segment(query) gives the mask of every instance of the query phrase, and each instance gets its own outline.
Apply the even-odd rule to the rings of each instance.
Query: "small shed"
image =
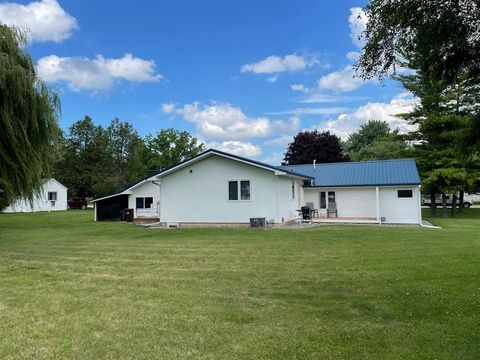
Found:
[[[45,180],[38,193],[34,198],[32,202],[26,199],[20,198],[3,210],[4,213],[25,212],[52,211],[67,210],[67,188],[53,177]]]

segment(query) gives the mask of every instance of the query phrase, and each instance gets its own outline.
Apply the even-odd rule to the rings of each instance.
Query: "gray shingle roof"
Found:
[[[398,160],[388,160],[353,162],[337,163],[317,164],[314,169],[313,164],[297,165],[287,165],[278,167],[285,171],[293,171],[297,173],[304,174],[315,178],[314,182],[311,186],[322,187],[368,186],[405,185],[420,185],[420,179],[414,159],[400,159]]]

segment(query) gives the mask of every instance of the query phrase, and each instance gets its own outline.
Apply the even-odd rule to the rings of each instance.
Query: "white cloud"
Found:
[[[352,91],[356,89],[365,83],[363,79],[355,76],[354,70],[352,66],[348,65],[343,69],[339,71],[332,72],[324,76],[319,79],[318,84],[319,89],[326,90],[330,90],[336,92],[348,92]]]
[[[298,108],[281,112],[277,112],[269,113],[270,114],[275,114],[279,115],[284,114],[294,114],[299,115],[303,114],[308,115],[331,115],[340,113],[348,111],[350,109],[343,107],[333,107],[311,108],[301,107],[303,108]]]
[[[213,103],[209,105],[202,105],[197,102],[190,104],[186,104],[182,107],[173,109],[167,108],[170,112],[182,116],[183,119],[194,124],[201,135],[209,138],[234,139],[236,140],[251,137],[265,137],[279,131],[285,132],[295,130],[300,126],[300,120],[296,117],[292,117],[288,120],[272,120],[266,117],[248,117],[240,108],[221,103]]]
[[[259,145],[255,145],[249,142],[245,142],[234,140],[229,141],[217,142],[212,142],[206,143],[207,148],[212,148],[237,155],[247,157],[253,157],[253,158],[258,156],[262,153],[262,149]]]
[[[311,103],[327,103],[344,102],[351,101],[358,98],[353,97],[341,96],[324,94],[322,93],[314,93],[303,99],[297,100],[297,102],[310,104]]]
[[[60,42],[70,37],[73,31],[78,27],[76,19],[67,13],[61,7],[56,0],[43,0],[32,2],[26,5],[8,2],[0,4],[0,22],[10,26],[16,26],[28,31],[30,41],[43,42],[47,41]]]
[[[152,60],[145,60],[134,57],[130,54],[126,54],[121,58],[105,58],[99,55],[92,59],[84,57],[60,57],[52,55],[38,59],[37,68],[39,76],[48,82],[57,83],[62,82],[66,82],[71,90],[76,91],[80,91],[84,90],[93,92],[110,90],[116,80],[122,80],[141,83],[142,82],[156,82],[162,80],[163,76],[159,74],[155,74],[155,62]]]
[[[358,7],[350,8],[350,14],[348,19],[350,30],[350,37],[354,45],[361,49],[365,45],[365,41],[362,34],[365,31],[368,19],[366,14],[362,9]]]
[[[241,73],[250,72],[257,74],[272,74],[284,72],[295,72],[302,71],[319,63],[317,58],[314,56],[302,56],[295,54],[289,54],[283,57],[273,55],[257,62],[246,64],[241,67]]]
[[[357,130],[361,124],[373,119],[388,122],[392,129],[398,129],[402,134],[414,130],[415,126],[409,124],[404,120],[394,115],[412,111],[414,107],[418,104],[418,100],[407,93],[402,93],[393,98],[390,102],[386,103],[376,102],[369,102],[352,112],[339,115],[336,119],[331,119],[321,123],[313,128],[324,131],[329,131],[346,140],[349,134]]]
[[[161,109],[164,113],[169,114],[173,113],[175,109],[175,104],[171,103],[164,103],[161,105]]]
[[[293,91],[305,93],[307,93],[311,91],[311,89],[310,89],[303,84],[291,84],[290,87]]]
[[[281,135],[269,140],[264,142],[265,145],[270,146],[280,146],[284,147],[293,141],[293,136],[291,135]]]
[[[277,166],[281,164],[284,158],[284,154],[280,152],[272,152],[270,155],[262,159],[261,161],[268,164],[273,164],[271,165]]]

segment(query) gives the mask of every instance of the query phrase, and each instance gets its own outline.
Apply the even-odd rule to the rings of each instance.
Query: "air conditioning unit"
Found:
[[[250,227],[253,228],[266,228],[266,218],[250,218]]]

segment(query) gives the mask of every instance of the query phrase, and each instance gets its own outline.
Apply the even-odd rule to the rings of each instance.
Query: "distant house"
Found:
[[[96,221],[121,219],[123,209],[133,208],[135,219],[148,218],[168,226],[221,224],[240,225],[249,224],[251,218],[265,218],[268,223],[279,223],[300,218],[300,208],[307,206],[315,210],[313,221],[327,221],[417,224],[421,222],[420,201],[420,181],[415,161],[410,159],[326,164],[312,164],[288,166],[274,166],[220,151],[211,149],[192,158],[143,179],[121,192],[94,200]]]
[[[2,211],[6,213],[21,212],[53,211],[66,210],[67,208],[67,188],[52,177],[44,182],[38,193],[31,202],[25,199],[18,199]]]

